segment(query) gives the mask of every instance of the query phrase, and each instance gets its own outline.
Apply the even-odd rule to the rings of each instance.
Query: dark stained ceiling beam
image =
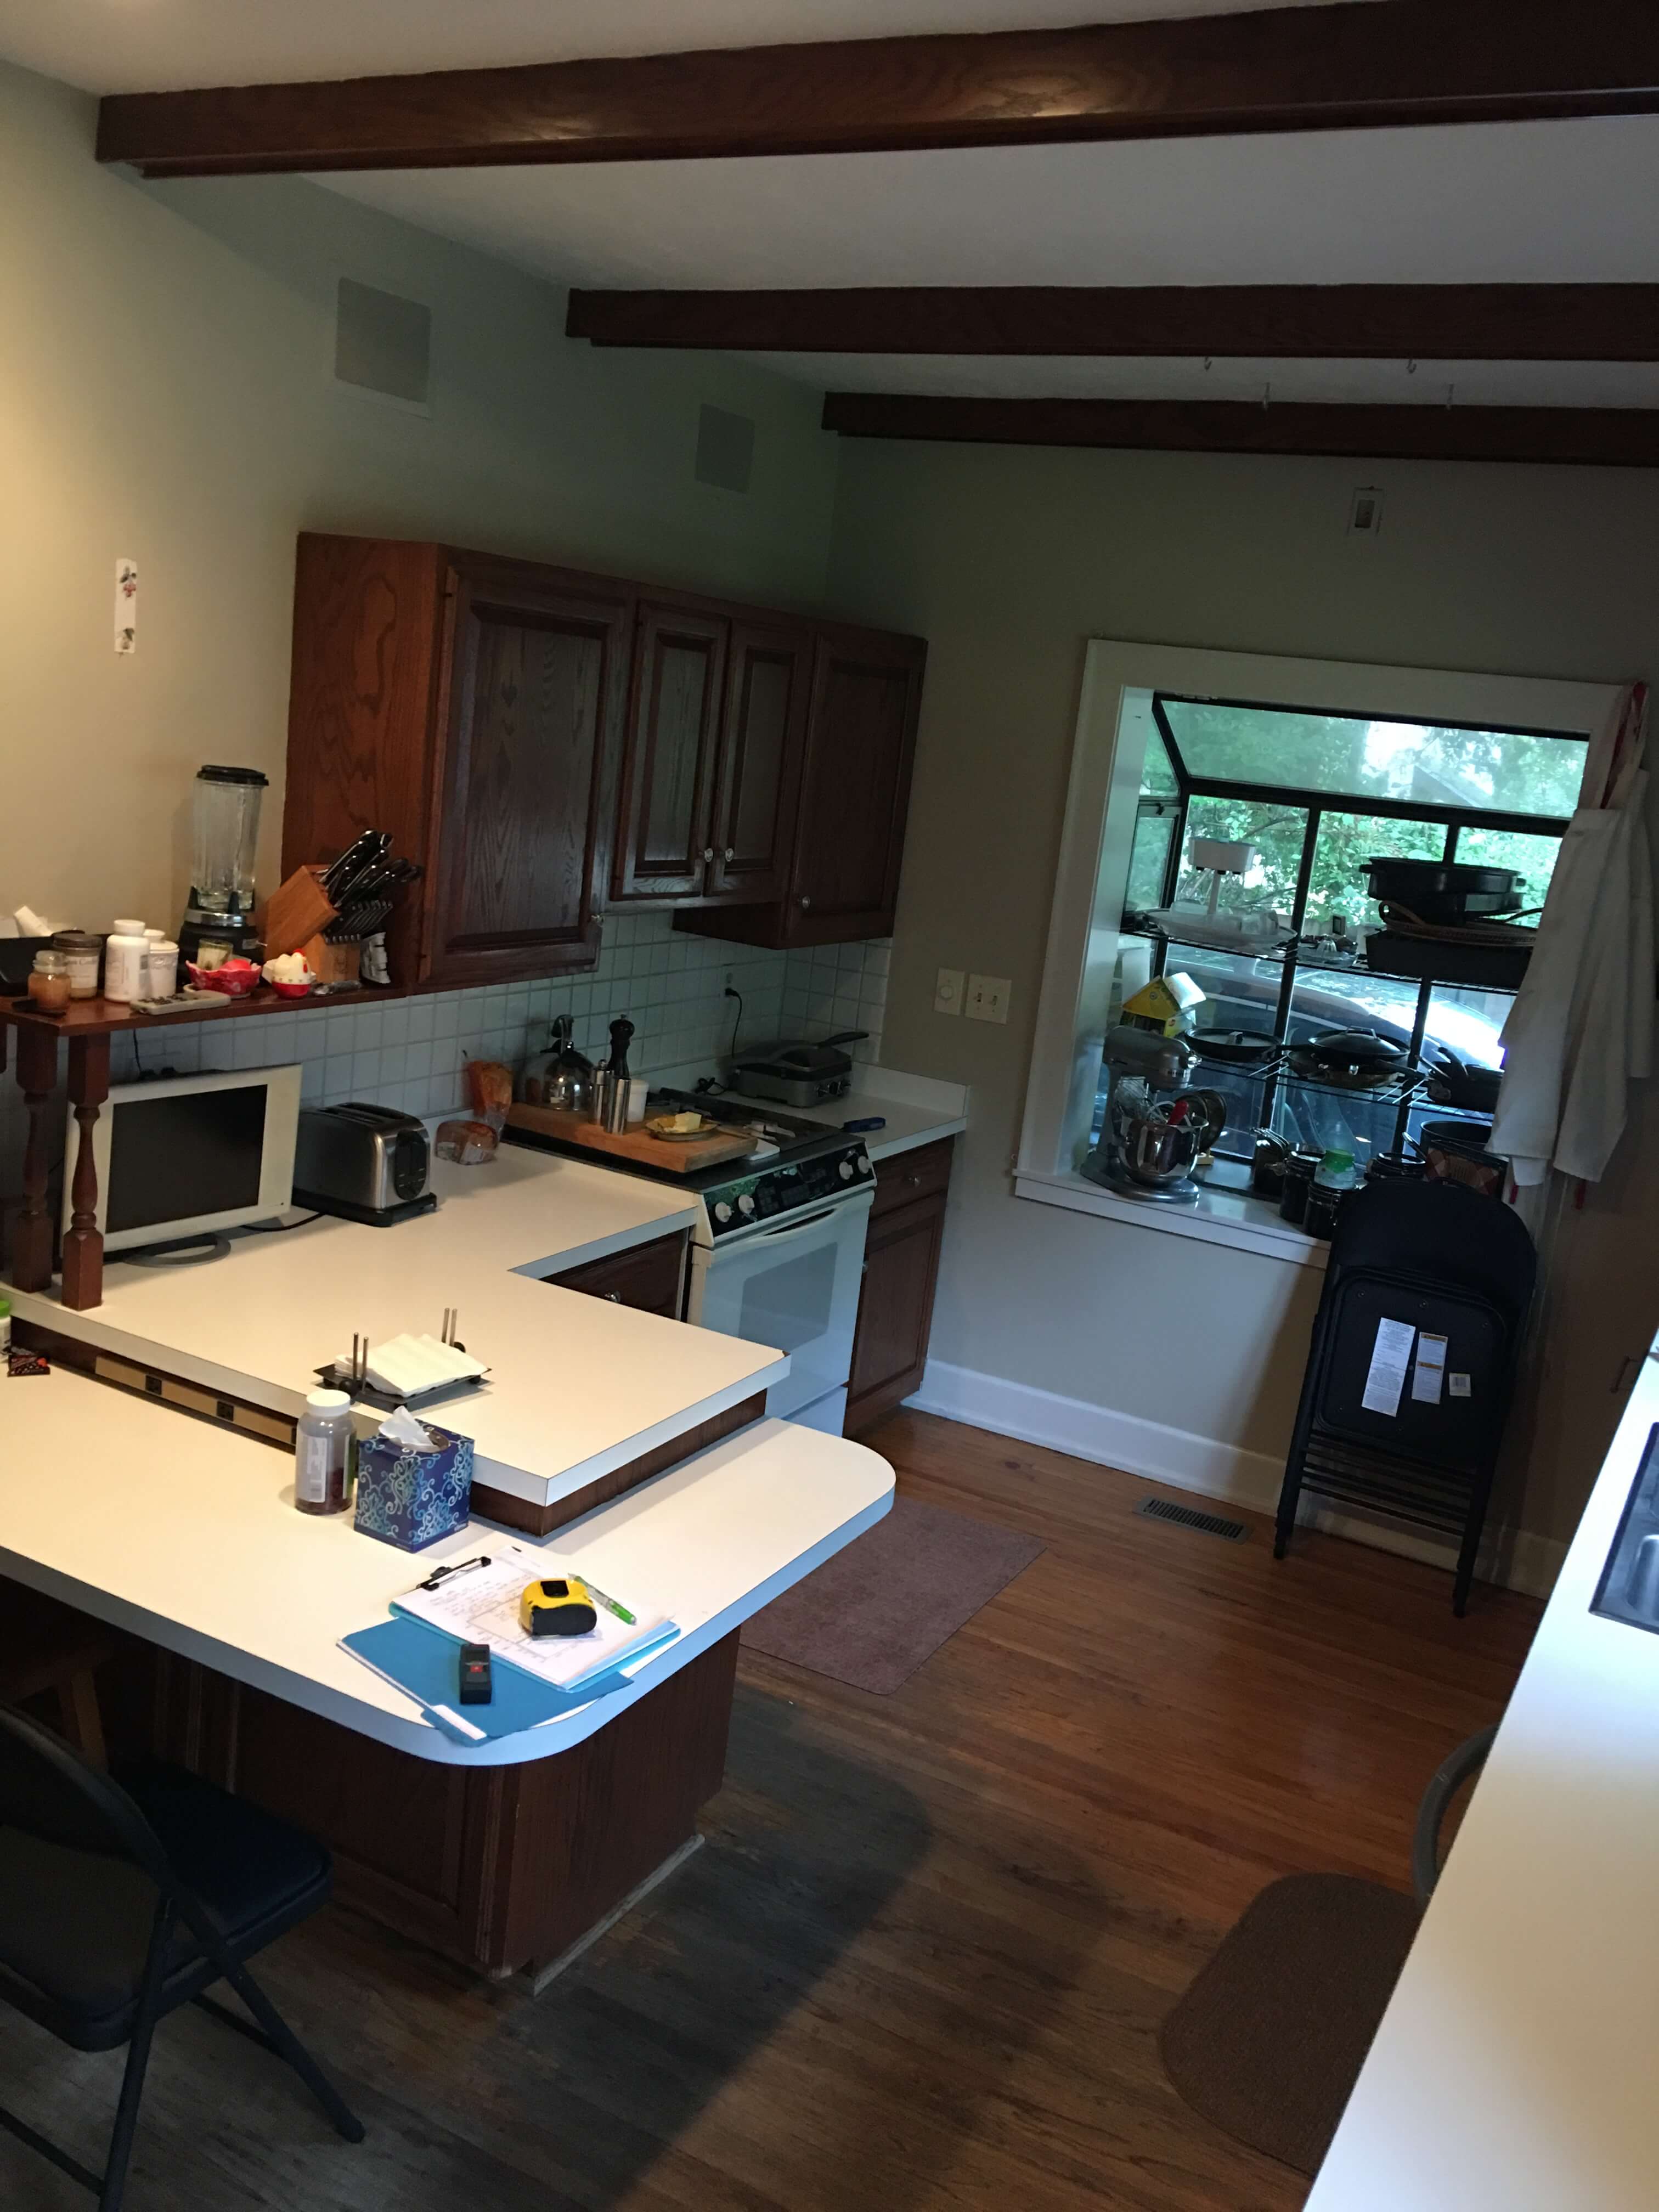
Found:
[[[1074,28],[798,44],[345,80],[112,95],[100,102],[97,157],[164,175],[332,171],[849,152],[1464,123],[1644,112],[1659,110],[1659,10],[1648,0],[1364,0],[1364,4],[1331,4]]]
[[[1659,466],[1659,410],[1220,402],[1127,401],[1086,398],[994,398],[831,392],[825,398],[822,426],[843,436],[934,441],[1255,454]]]
[[[1659,362],[1659,285],[1632,283],[1152,287],[870,288],[711,291],[572,291],[567,334],[606,346],[903,355],[1587,361]]]

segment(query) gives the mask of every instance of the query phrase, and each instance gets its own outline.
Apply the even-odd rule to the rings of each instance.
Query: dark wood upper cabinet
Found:
[[[395,908],[387,945],[394,981],[447,987],[544,975],[594,963],[628,693],[634,592],[625,583],[424,544],[304,535],[299,543],[283,871],[337,857],[366,826],[391,831],[396,853],[422,864],[426,877]]]
[[[439,988],[543,975],[594,964],[606,902],[682,907],[678,927],[781,948],[886,935],[892,929],[926,648],[921,640],[780,616],[596,575],[431,544],[304,533],[298,546],[283,872],[336,858],[365,827],[390,831],[397,854],[422,865],[424,879],[398,900],[387,933],[393,982]]]
[[[712,896],[761,902],[781,899],[787,887],[799,789],[811,679],[812,635],[808,628],[738,621],[732,625],[713,824],[714,848],[707,887]]]
[[[713,852],[710,824],[729,629],[726,620],[646,601],[638,608],[630,722],[610,896],[614,902],[668,901],[702,895]]]
[[[927,648],[921,639],[842,626],[818,626],[814,635],[810,692],[787,868],[781,895],[766,903],[682,915],[677,927],[780,948],[886,936],[893,928]]]
[[[440,689],[447,696],[447,757],[436,841],[439,853],[424,975],[435,983],[460,984],[503,975],[538,975],[595,962],[599,939],[596,886],[608,841],[608,805],[627,687],[630,604],[624,590],[612,596],[592,588],[594,580],[457,558],[448,574],[449,612]]]

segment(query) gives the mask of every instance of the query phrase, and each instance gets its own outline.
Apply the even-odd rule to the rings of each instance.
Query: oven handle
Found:
[[[829,1219],[840,1209],[832,1205],[805,1218],[775,1229],[763,1231],[750,1241],[754,1243],[789,1240]]]

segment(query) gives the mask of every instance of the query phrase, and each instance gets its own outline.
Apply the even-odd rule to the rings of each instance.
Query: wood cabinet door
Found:
[[[837,628],[817,634],[785,940],[792,945],[843,941],[889,935],[893,927],[926,652],[922,640]]]
[[[588,1263],[547,1279],[559,1286],[674,1319],[680,1318],[686,1237],[681,1231]]]
[[[867,1236],[863,1285],[849,1382],[844,1433],[854,1436],[881,1419],[920,1386],[926,1362],[946,1206],[943,1191],[872,1220]]]
[[[701,895],[713,850],[709,824],[729,625],[724,619],[660,604],[641,603],[637,616],[630,726],[623,769],[619,824],[610,893],[613,902],[665,902]]]
[[[458,559],[450,572],[441,701],[447,743],[424,971],[426,980],[451,986],[593,965],[599,947],[599,898],[609,859],[609,828],[625,710],[632,602],[625,585],[610,593],[595,580]]]
[[[708,893],[729,902],[778,901],[787,890],[793,848],[811,680],[811,632],[806,628],[738,621],[732,629],[713,822],[714,857],[708,872]]]

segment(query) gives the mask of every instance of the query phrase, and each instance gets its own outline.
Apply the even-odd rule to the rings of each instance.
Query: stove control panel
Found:
[[[703,1194],[712,1230],[716,1239],[763,1221],[786,1217],[871,1182],[874,1172],[864,1146],[858,1142],[839,1150],[788,1164],[780,1164],[705,1190]]]

